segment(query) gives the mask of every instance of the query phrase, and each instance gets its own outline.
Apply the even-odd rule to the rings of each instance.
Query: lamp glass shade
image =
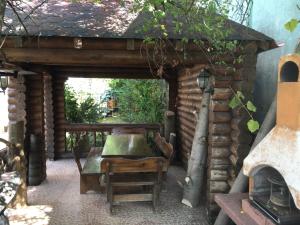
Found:
[[[6,76],[0,76],[0,87],[2,92],[5,92],[6,88],[7,90],[8,84],[8,77]]]
[[[209,80],[209,74],[204,70],[202,70],[199,74],[197,78],[197,83],[200,89],[205,89],[207,87]]]

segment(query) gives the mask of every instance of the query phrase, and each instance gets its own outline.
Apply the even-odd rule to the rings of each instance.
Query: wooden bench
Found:
[[[80,152],[78,147],[74,147],[73,153],[74,153],[75,160],[80,174],[80,194],[84,194],[88,191],[94,191],[100,193],[104,193],[105,188],[101,186],[100,182],[101,178],[101,170],[100,166],[102,158],[101,159],[102,147],[92,147],[87,157],[83,167],[82,166],[80,160]]]
[[[155,144],[157,149],[156,150],[160,151],[162,154],[166,159],[166,160],[163,171],[166,173],[169,167],[174,154],[173,147],[172,145],[165,140],[165,138],[161,137],[159,133],[155,133],[154,140]]]
[[[112,212],[112,207],[117,203],[124,202],[147,201],[151,201],[153,205],[153,209],[156,210],[157,203],[159,196],[163,166],[165,162],[165,158],[161,157],[147,157],[149,158],[137,159],[113,158],[104,158],[101,162],[101,171],[104,172],[104,170],[106,175],[107,189],[107,199],[110,204],[110,212]],[[141,189],[145,191],[134,193],[125,193],[121,192],[115,192],[115,189],[119,187],[124,188],[128,191],[133,188],[140,187],[145,187],[145,186],[153,188],[151,190],[143,188]]]

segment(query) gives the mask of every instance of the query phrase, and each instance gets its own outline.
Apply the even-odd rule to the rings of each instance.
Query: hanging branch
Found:
[[[13,4],[8,0],[7,1],[7,3],[13,11],[17,18],[20,24],[21,24],[25,31],[27,35],[29,34],[28,31],[19,14],[16,10]]]

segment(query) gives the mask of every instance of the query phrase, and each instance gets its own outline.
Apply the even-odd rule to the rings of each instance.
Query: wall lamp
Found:
[[[206,89],[209,85],[210,81],[210,74],[207,70],[203,69],[202,69],[197,77],[197,83],[199,87],[202,91]]]
[[[8,77],[11,76],[16,76],[17,74],[17,72],[13,70],[0,69],[0,93],[5,93],[6,90],[8,86]]]

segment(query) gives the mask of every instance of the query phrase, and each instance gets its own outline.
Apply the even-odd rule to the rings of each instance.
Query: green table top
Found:
[[[143,134],[123,134],[119,135],[108,135],[103,149],[102,156],[103,157],[111,157],[115,156],[126,157],[147,157],[156,156],[155,152],[148,146],[146,139]]]

